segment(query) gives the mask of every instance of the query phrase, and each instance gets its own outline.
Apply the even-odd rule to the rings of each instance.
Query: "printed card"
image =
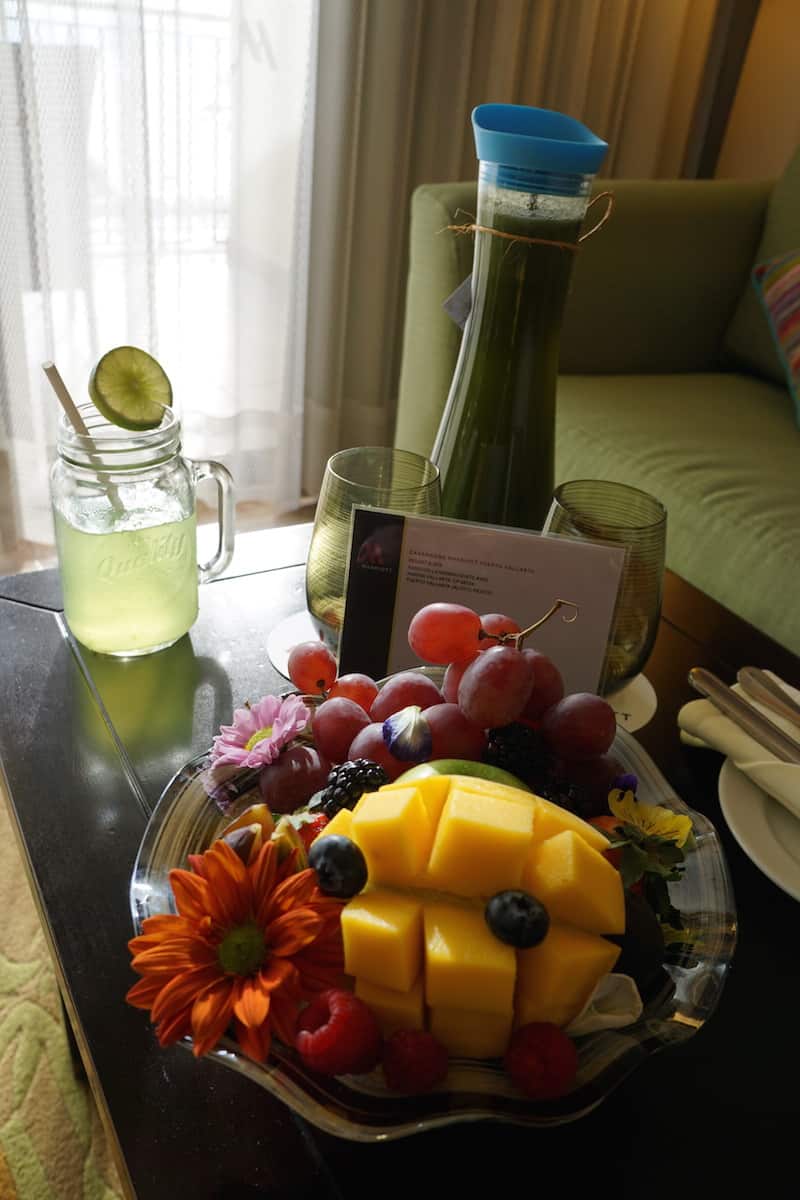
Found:
[[[524,643],[548,655],[560,669],[567,693],[598,690],[626,551],[618,546],[434,517],[416,516],[365,508],[353,508],[344,615],[339,654],[339,673],[362,672],[378,679],[396,671],[422,665],[408,644],[407,633],[412,616],[426,604],[443,601],[466,605],[481,614],[502,613],[526,629],[544,615],[558,599],[565,604]]]

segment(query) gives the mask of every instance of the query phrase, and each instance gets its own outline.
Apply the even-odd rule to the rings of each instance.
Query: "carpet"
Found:
[[[75,1078],[51,959],[30,891],[0,784],[0,1034],[0,1200],[117,1200],[122,1194],[102,1126],[88,1084]]]

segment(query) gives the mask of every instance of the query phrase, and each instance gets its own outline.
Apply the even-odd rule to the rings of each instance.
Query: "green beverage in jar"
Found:
[[[118,653],[122,646],[130,655],[171,644],[191,627],[197,617],[198,601],[195,516],[193,512],[181,521],[107,533],[77,529],[57,512],[55,522],[64,604],[71,630],[82,644],[100,653]]]
[[[207,582],[223,571],[233,555],[233,484],[227,469],[215,462],[189,462],[180,455],[180,423],[170,408],[171,388],[161,368],[149,354],[134,347],[118,347],[104,355],[90,378],[90,392],[95,403],[76,407],[68,396],[59,430],[58,457],[51,471],[51,491],[66,621],[75,637],[92,651],[124,657],[144,654],[170,646],[189,630],[198,614],[198,582]],[[217,553],[210,562],[198,567],[196,553],[195,482],[207,475],[215,479],[218,488],[220,533]]]

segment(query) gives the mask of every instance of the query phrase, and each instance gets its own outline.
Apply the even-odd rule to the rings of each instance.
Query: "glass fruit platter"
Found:
[[[268,1061],[261,1065],[246,1056],[233,1039],[223,1038],[209,1054],[218,1062],[254,1080],[304,1118],[327,1132],[355,1141],[387,1140],[462,1121],[485,1119],[542,1127],[572,1121],[591,1111],[648,1056],[693,1036],[712,1014],[719,999],[735,947],[736,919],[733,896],[719,839],[710,821],[681,802],[641,746],[620,728],[612,751],[625,770],[638,776],[641,799],[691,816],[697,849],[687,857],[685,875],[670,887],[670,900],[683,918],[682,940],[669,943],[663,965],[643,997],[644,1011],[635,1023],[616,1030],[602,1030],[576,1039],[579,1071],[570,1092],[556,1099],[535,1101],[520,1095],[497,1060],[451,1059],[447,1078],[433,1092],[400,1096],[387,1088],[379,1070],[360,1076],[322,1076],[306,1068],[296,1051],[274,1039]],[[172,868],[186,866],[187,855],[202,852],[238,812],[235,806],[223,814],[206,792],[202,777],[211,760],[206,753],[188,762],[165,787],[146,830],[131,879],[130,904],[135,934],[141,933],[144,918],[176,911],[168,877]],[[245,794],[239,803],[243,808],[250,802]],[[189,1038],[180,1043],[190,1049]]]

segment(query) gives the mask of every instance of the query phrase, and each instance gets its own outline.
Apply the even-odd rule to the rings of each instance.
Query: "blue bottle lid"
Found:
[[[509,169],[498,173],[497,181],[500,185],[521,190],[529,190],[524,178],[524,172],[545,172],[560,176],[582,176],[596,174],[608,149],[607,144],[576,119],[555,111],[511,104],[488,103],[476,107],[471,114],[478,159]],[[578,190],[574,188],[565,185],[565,191]]]

